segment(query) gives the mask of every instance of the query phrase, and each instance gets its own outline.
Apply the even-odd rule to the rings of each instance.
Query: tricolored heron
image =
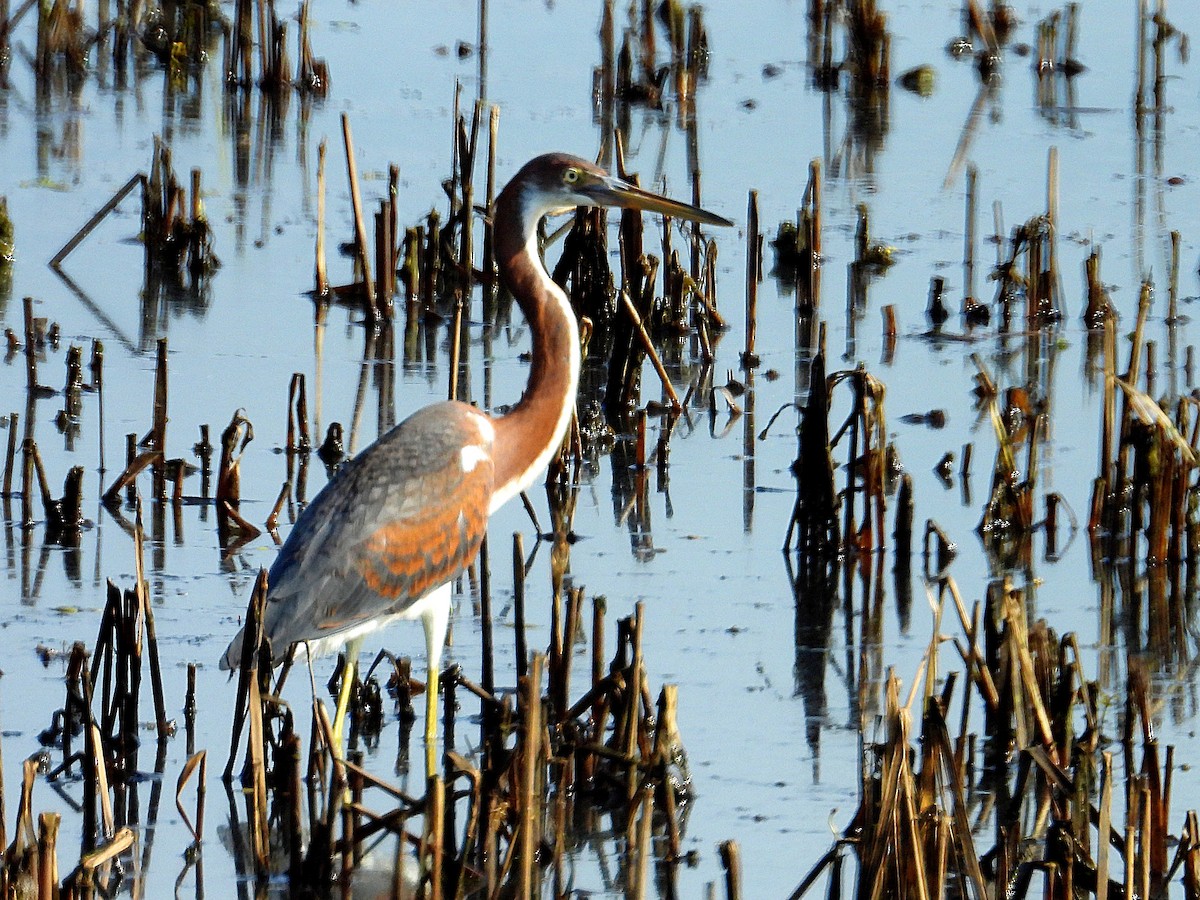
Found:
[[[586,161],[563,154],[547,154],[529,161],[499,194],[494,207],[494,242],[500,275],[530,323],[533,363],[521,401],[497,418],[459,401],[440,402],[419,410],[345,465],[301,514],[270,571],[264,630],[277,650],[303,641],[312,655],[345,643],[346,663],[334,725],[338,745],[364,635],[397,619],[421,619],[425,630],[428,670],[425,731],[427,776],[434,771],[439,664],[451,605],[451,581],[474,560],[485,532],[488,516],[532,483],[560,449],[574,409],[580,362],[578,326],[566,295],[549,276],[539,255],[536,229],[543,216],[587,205],[630,207],[717,225],[731,225],[728,220],[687,204],[646,192]],[[225,653],[222,668],[234,668],[240,663],[244,631],[238,633]]]

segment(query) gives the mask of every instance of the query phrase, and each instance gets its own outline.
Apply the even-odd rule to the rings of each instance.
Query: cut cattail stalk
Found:
[[[646,330],[642,319],[629,297],[627,292],[621,291],[621,300],[624,307],[632,319],[644,349],[649,357],[668,397],[673,413],[678,413],[682,411],[682,406],[666,371]]]

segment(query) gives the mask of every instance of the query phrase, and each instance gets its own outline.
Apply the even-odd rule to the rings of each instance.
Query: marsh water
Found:
[[[365,198],[383,197],[390,162],[400,166],[399,219],[410,224],[445,201],[457,83],[467,106],[481,95],[501,110],[496,168],[503,181],[529,157],[554,148],[593,157],[601,140],[592,77],[600,58],[600,3],[491,2],[486,65],[481,67],[475,2],[331,2],[314,7],[312,39],[332,78],[324,100],[231,103],[220,78],[219,52],[202,72],[173,85],[155,61],[138,62],[121,82],[101,51],[81,81],[34,79],[30,19],[15,28],[8,87],[0,90],[0,188],[15,226],[17,258],[0,306],[4,326],[21,334],[23,296],[62,332],[41,363],[42,383],[60,385],[67,345],[105,343],[104,406],[87,394],[76,430],[56,427],[57,395],[26,405],[22,356],[0,367],[0,410],[35,416],[34,433],[55,489],[70,466],[83,465],[87,528],[77,551],[44,542],[43,528],[4,523],[0,705],[7,797],[63,695],[64,662],[36,653],[94,641],[107,578],[129,587],[135,563],[131,536],[97,500],[123,463],[125,434],[149,430],[157,338],[169,339],[169,456],[189,456],[203,423],[217,434],[241,408],[256,432],[242,459],[242,515],[262,525],[287,475],[284,446],[289,376],[307,374],[314,433],[343,422],[353,450],[448,389],[447,334],[441,328],[416,358],[366,360],[360,312],[336,305],[318,332],[312,299],[318,142],[329,139],[328,239],[335,244],[354,234],[341,153],[341,113],[350,115]],[[886,388],[889,432],[914,483],[917,523],[933,519],[958,546],[951,571],[967,599],[980,598],[996,571],[976,536],[996,437],[971,395],[977,353],[1005,388],[1036,371],[1050,411],[1040,476],[1085,522],[1096,462],[1102,382],[1085,355],[1083,260],[1094,246],[1103,247],[1103,274],[1128,332],[1144,275],[1159,288],[1147,335],[1160,342],[1160,391],[1191,391],[1182,360],[1193,337],[1200,199],[1200,77],[1175,40],[1166,46],[1164,108],[1136,127],[1136,3],[1090,0],[1079,7],[1078,76],[1040,82],[1029,51],[1037,21],[1061,7],[1037,1],[1016,6],[1019,24],[990,84],[946,47],[965,32],[958,2],[888,2],[892,75],[923,64],[933,71],[928,97],[893,86],[883,109],[861,110],[844,88],[815,87],[807,4],[792,0],[705,5],[711,60],[695,99],[704,205],[740,223],[719,232],[718,299],[731,328],[716,345],[715,371],[741,378],[747,192],[757,190],[765,232],[795,216],[813,158],[825,172],[823,303],[831,371],[863,364]],[[679,723],[694,779],[683,844],[696,864],[679,872],[680,896],[696,897],[721,876],[717,842],[734,838],[742,849],[746,897],[787,896],[850,820],[858,801],[860,673],[880,684],[889,666],[910,683],[933,628],[916,564],[912,608],[899,608],[885,578],[883,631],[864,643],[856,605],[836,602],[832,626],[816,636],[802,627],[783,543],[795,496],[796,410],[806,394],[808,354],[797,348],[792,285],[772,276],[769,246],[758,305],[758,370],[739,418],[700,394],[672,435],[668,483],[656,483],[643,518],[630,520],[624,474],[603,455],[580,490],[570,577],[620,617],[644,602],[649,683],[680,685]],[[229,553],[220,546],[211,508],[197,502],[155,511],[147,502],[147,565],[170,709],[182,709],[187,663],[199,664],[197,743],[223,766],[235,689],[215,664],[243,615],[255,573],[277,553],[267,534]],[[965,162],[979,171],[977,296],[990,300],[994,202],[1005,229],[1045,211],[1048,154],[1057,147],[1059,251],[1066,315],[1027,364],[1028,343],[950,322],[959,340],[927,340],[929,279],[943,276],[952,309],[964,294]],[[54,273],[47,261],[132,174],[148,169],[156,134],[170,145],[178,173],[198,166],[220,266],[199,295],[153,292],[145,285],[137,194],[121,203]],[[1120,691],[1127,650],[1140,650],[1136,628],[1104,628],[1087,538],[1062,526],[1054,554],[1039,543],[1022,581],[1036,615],[1078,636],[1105,693]],[[662,108],[632,107],[625,158],[646,184],[689,197],[688,140],[669,94]],[[484,330],[477,305],[468,312],[470,396],[488,409],[517,400],[528,371],[523,323]],[[1155,660],[1162,736],[1186,763],[1197,750],[1193,631],[1176,653]],[[160,898],[175,889],[192,836],[167,800],[141,834],[137,894]],[[213,783],[202,870],[187,869],[182,893],[232,896],[237,877]],[[869,209],[872,239],[893,247],[894,265],[871,283],[864,305],[848,316],[846,281],[860,204]],[[508,536],[533,529],[516,502],[492,517],[494,591],[503,636],[512,632]],[[621,896],[611,844],[597,840],[573,862],[573,889],[587,896]],[[481,630],[469,592],[457,595],[448,657],[477,672]],[[1169,331],[1164,319],[1171,230],[1181,232],[1181,319]],[[396,772],[398,730],[392,721],[367,765],[417,790],[420,770]],[[420,629],[399,624],[366,645],[421,657]],[[34,806],[69,816],[77,784],[37,785]],[[933,467],[971,442],[974,474],[944,484]],[[697,372],[695,341],[683,341],[671,371],[682,396]],[[1200,805],[1198,774],[1186,766],[1175,774],[1176,810]],[[169,798],[186,754],[182,736],[171,743],[162,779]],[[547,604],[530,601],[529,646],[548,641]],[[1200,7],[1177,3],[1169,16],[1183,34],[1200,33]],[[548,594],[549,552],[540,552],[529,571],[532,596]],[[515,684],[513,640],[498,640],[498,683]],[[900,334],[894,353],[885,353],[881,307],[895,305]],[[350,261],[331,255],[331,280],[350,281]],[[942,409],[945,428],[900,418]],[[659,400],[656,378],[647,367],[642,399]],[[310,497],[326,479],[315,459],[309,469]],[[307,687],[294,679],[295,703],[305,709]],[[531,495],[545,521],[545,496]]]

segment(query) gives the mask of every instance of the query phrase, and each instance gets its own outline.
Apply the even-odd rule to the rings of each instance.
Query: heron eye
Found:
[[[569,168],[564,171],[563,180],[565,184],[574,184],[578,182],[580,177],[580,174],[578,170],[574,168]]]

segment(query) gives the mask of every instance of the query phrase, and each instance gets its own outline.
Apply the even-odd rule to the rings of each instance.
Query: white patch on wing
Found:
[[[479,415],[474,420],[481,438],[487,446],[494,444],[495,436],[495,429],[491,421],[483,415]]]
[[[483,447],[467,444],[460,451],[460,455],[461,467],[464,474],[472,472],[477,465],[488,458],[488,453]]]

